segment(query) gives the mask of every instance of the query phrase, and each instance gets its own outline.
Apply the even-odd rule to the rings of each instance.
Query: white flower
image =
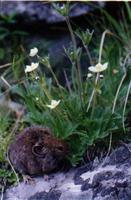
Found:
[[[100,73],[100,78],[103,78],[105,76],[101,74]]]
[[[33,63],[32,61],[31,65],[27,65],[25,71],[25,73],[31,72],[36,69],[39,65],[39,63]]]
[[[38,50],[35,46],[33,49],[30,49],[30,53],[29,56],[34,57],[36,54],[37,56]]]
[[[38,99],[40,98],[36,97],[36,101],[40,100]]]
[[[36,75],[35,80],[39,80],[39,76],[37,76]]]
[[[100,63],[96,64],[95,66],[91,66],[88,68],[91,72],[98,73],[103,71],[107,69],[108,65],[108,63],[104,63],[103,65]]]
[[[88,73],[87,76],[89,78],[91,78],[93,76],[92,73]]]
[[[60,6],[61,11],[62,10],[66,7],[65,6],[64,4]]]
[[[60,100],[56,101],[57,100],[51,100],[51,104],[49,105],[45,105],[51,109],[53,109],[58,106],[58,105],[60,102]]]

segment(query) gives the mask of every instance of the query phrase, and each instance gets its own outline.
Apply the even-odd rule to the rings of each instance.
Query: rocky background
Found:
[[[22,23],[31,23],[35,22],[37,23],[41,21],[46,23],[49,24],[59,23],[65,21],[64,17],[63,17],[55,11],[52,4],[45,1],[41,2],[37,1],[35,3],[32,1],[1,1],[1,6],[0,10],[1,14],[9,15],[14,14],[20,19],[22,20]],[[82,15],[84,15],[95,10],[96,9],[100,7],[104,7],[106,3],[102,2],[96,2],[89,5],[89,4],[85,3],[73,2],[75,3],[71,3],[70,14],[69,16],[72,18],[73,17],[78,17]],[[59,2],[58,0],[57,4]],[[94,4],[95,6],[95,7],[93,6]]]
[[[50,59],[53,67],[58,71],[59,76],[59,67],[63,66],[64,68],[68,68],[70,64],[69,60],[66,57],[64,52],[63,47],[68,48],[71,41],[70,34],[65,21],[64,17],[57,13],[53,7],[51,3],[35,1],[36,2],[30,1],[0,1],[0,14],[7,16],[12,16],[12,21],[10,17],[5,20],[4,27],[8,29],[12,32],[13,31],[25,31],[27,35],[22,42],[23,48],[26,47],[25,51],[35,46],[38,46],[42,56],[48,54],[50,55]],[[117,4],[113,3],[108,4],[105,2],[97,2],[85,3],[75,2],[71,3],[70,10],[70,14],[69,14],[71,21],[72,25],[76,28],[80,27],[80,28],[93,30],[92,17],[97,19],[100,15],[100,7],[105,9],[114,16],[118,17],[117,12],[122,4],[118,3]],[[81,64],[82,69],[84,69],[84,64],[89,62],[85,57]],[[61,81],[63,80],[64,74],[60,74]],[[77,37],[77,42],[79,46],[81,46],[80,42]],[[1,64],[5,64],[5,60]]]

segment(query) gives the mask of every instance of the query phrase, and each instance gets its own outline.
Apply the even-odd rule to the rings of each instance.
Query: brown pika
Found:
[[[53,135],[50,129],[46,127],[34,126],[35,127],[30,127],[25,129],[17,136],[15,140],[9,147],[9,158],[11,162],[15,169],[19,171],[22,175],[35,175],[46,174],[59,169],[59,165],[61,165],[61,162],[65,159],[68,154],[68,146],[65,141],[63,141],[53,136]]]

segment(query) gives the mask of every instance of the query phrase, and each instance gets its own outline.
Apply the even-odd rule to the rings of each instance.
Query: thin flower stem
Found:
[[[73,86],[73,87],[75,91],[76,93],[77,91],[77,85],[75,81],[75,78],[77,73],[76,68],[74,63],[72,63],[72,67],[71,72],[72,80],[71,78]]]
[[[119,92],[124,80],[125,80],[127,73],[126,72],[125,65],[129,56],[131,53],[130,53],[126,56],[123,66],[125,72],[121,80],[116,93],[114,101],[112,111],[112,115],[114,113],[117,99]],[[128,97],[130,88],[131,86],[131,80],[130,82],[127,93],[125,102],[123,112],[123,130],[125,128],[124,121],[124,115],[126,107]],[[107,159],[108,156],[111,150],[112,138],[112,132],[110,135],[110,139],[108,151],[105,159],[104,160],[103,165]]]
[[[14,135],[18,128],[20,120],[21,120],[22,115],[19,115],[17,119],[11,132],[10,136],[8,140],[8,144],[9,142],[9,141],[13,135]],[[9,157],[9,147],[7,147],[7,160],[12,169],[12,170],[14,173],[16,177],[17,183],[18,185],[20,181],[19,178],[19,177],[12,164]]]
[[[130,91],[131,87],[131,82],[130,80],[129,84],[126,96],[123,110],[123,117],[122,119],[123,129],[126,134],[125,123],[124,125],[125,118],[124,117],[127,103]]]
[[[90,65],[93,65],[92,57],[91,56],[88,48],[85,44],[84,46],[84,42],[83,45],[86,51],[86,53],[89,59]]]
[[[2,75],[1,77],[0,77],[2,81],[3,81],[8,88],[11,88],[12,87]]]
[[[50,64],[49,62],[46,66],[50,71],[58,87],[61,89],[62,87],[59,82],[53,70],[51,65]],[[45,66],[45,63],[43,62],[41,57],[37,55],[37,57],[44,66]]]
[[[88,106],[86,112],[88,112],[90,108],[91,104],[92,101],[95,94],[96,89],[94,88],[92,92],[91,96],[89,100]],[[95,80],[95,86],[96,86],[99,79],[99,74],[98,72]]]
[[[8,153],[7,151],[7,160],[12,169],[12,170],[14,173],[16,177],[17,184],[21,183],[20,182],[19,177],[12,164],[9,158]]]
[[[80,95],[81,107],[83,105],[82,90],[82,85],[81,74],[80,65],[80,61],[77,55],[76,61],[78,74],[78,83],[79,81],[78,85],[79,95]],[[75,37],[70,23],[69,16],[68,16],[64,19],[66,19],[66,22],[69,29],[70,35],[71,33],[71,37],[73,44],[74,52],[78,51],[77,50],[77,46]]]
[[[99,57],[98,62],[101,63],[101,59],[102,55],[103,46],[105,38],[105,36],[108,32],[109,33],[111,32],[109,30],[105,30],[102,35],[100,46],[99,53]]]
[[[105,36],[108,32],[110,35],[110,31],[109,30],[105,30],[102,35],[101,42],[100,43],[99,56],[98,63],[101,63],[102,52],[105,38]],[[92,100],[93,100],[94,96],[96,93],[95,87],[92,92],[91,96],[89,100],[88,106],[86,112],[88,112],[90,108]],[[95,80],[95,85],[96,87],[99,79],[99,74],[98,72]]]
[[[122,78],[118,87],[115,97],[113,104],[112,111],[112,115],[114,113],[116,104],[118,97],[118,95],[120,91],[122,85],[125,79],[127,74],[125,73]]]
[[[110,137],[109,144],[108,151],[105,158],[102,163],[101,166],[104,166],[105,162],[106,162],[108,157],[111,150],[112,140],[112,134],[111,132]]]
[[[70,94],[72,94],[72,89],[71,91],[70,83],[68,79],[66,71],[64,69],[64,74],[67,86],[68,89]]]
[[[127,75],[126,68],[125,67],[127,60],[131,54],[131,53],[128,53],[124,61],[123,67],[124,73],[124,74],[121,80],[117,90],[113,104],[112,113],[113,114],[115,109],[116,103],[118,96],[119,92],[124,81]]]
[[[69,29],[70,35],[71,33],[71,37],[73,44],[74,50],[76,51],[77,50],[77,46],[75,37],[70,23],[69,17],[67,16],[66,18],[66,22]]]
[[[92,101],[95,93],[95,89],[93,89],[91,96],[89,100],[88,106],[86,112],[88,112],[90,108],[91,104]]]
[[[13,63],[9,63],[1,65],[0,64],[0,69],[11,66],[12,64]]]
[[[89,76],[88,78],[87,76],[86,81],[84,92],[84,95],[86,95],[88,87]]]
[[[53,70],[52,69],[51,65],[50,64],[49,69],[51,72],[55,81],[56,81],[57,86],[61,89],[62,87],[59,83],[59,82]]]
[[[46,83],[45,79],[42,79],[42,86],[45,93],[48,99],[51,100],[52,99],[47,89],[46,88]]]
[[[77,76],[75,74],[77,73],[76,69],[77,70],[74,63],[67,52],[65,50],[65,53],[69,59],[72,65],[71,72],[71,77],[73,88],[76,92],[77,90],[77,86],[75,82],[75,78],[73,78]]]
[[[113,103],[112,114],[114,113],[117,99],[118,95],[124,80],[125,80],[127,74],[125,73],[122,78],[119,85],[116,93],[115,98]],[[111,150],[112,136],[112,132],[110,135],[110,140],[109,145],[108,152],[105,159],[104,158],[104,162],[105,162]]]
[[[109,30],[105,30],[102,36],[101,43],[100,42],[99,56],[99,63],[101,63],[101,60],[103,47],[105,36],[106,34],[110,34],[113,35]],[[112,132],[110,135],[109,147],[108,150],[106,157],[103,162],[103,165],[107,159],[108,156],[111,150],[112,140]],[[115,106],[115,102],[114,105],[112,109],[112,113],[114,113]],[[116,98],[117,100],[117,97]]]

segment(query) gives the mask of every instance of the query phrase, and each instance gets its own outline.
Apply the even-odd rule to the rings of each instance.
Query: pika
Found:
[[[25,128],[16,138],[14,142],[9,146],[9,150],[8,152],[9,158],[13,166],[17,171],[23,175],[36,175],[47,174],[55,170],[58,170],[61,163],[66,157],[68,154],[69,150],[68,146],[66,142],[55,137],[53,135],[50,129],[46,127],[35,126],[33,127]]]

